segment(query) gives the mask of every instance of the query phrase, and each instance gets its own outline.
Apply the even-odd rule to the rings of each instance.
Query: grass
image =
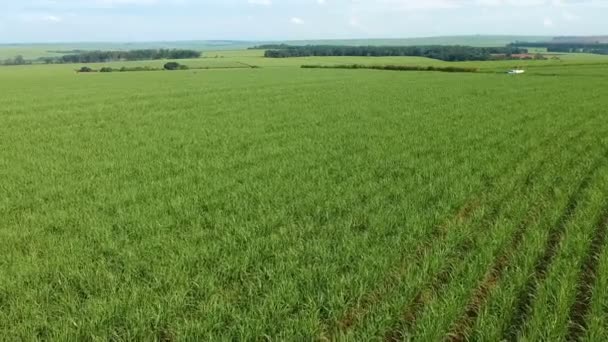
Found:
[[[377,70],[301,69],[302,64],[335,65],[340,64],[445,66],[444,62],[407,58],[315,58],[268,60],[246,51],[185,62],[188,66],[208,66],[216,69],[191,71],[76,74],[77,65],[0,67],[0,245],[0,334],[10,340],[250,340],[255,339],[414,340],[561,340],[574,337],[600,341],[607,337],[608,255],[605,240],[608,179],[608,128],[604,118],[606,59],[587,56],[568,56],[559,61],[526,61],[527,74],[514,77],[497,73],[514,61],[446,64],[481,69],[480,73],[386,72]],[[95,68],[163,64],[159,61],[90,65]],[[263,68],[229,68],[244,63]]]

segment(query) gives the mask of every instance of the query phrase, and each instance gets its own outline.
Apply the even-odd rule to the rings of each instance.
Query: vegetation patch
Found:
[[[465,72],[469,73],[478,72],[479,70],[478,68],[466,67],[459,67],[449,66],[445,67],[435,66],[417,66],[395,65],[371,65],[352,64],[348,65],[302,65],[301,68],[310,69],[368,69],[379,70],[402,71],[426,71],[449,72]]]
[[[191,59],[200,58],[202,52],[193,50],[163,49],[153,50],[155,49],[148,49],[144,50],[118,51],[81,51],[77,53],[65,55],[58,57],[45,57],[38,59],[46,64],[63,63],[69,63],[73,64],[80,63],[104,63],[118,61],[136,61],[149,60],[172,59]]]
[[[509,45],[515,48],[546,48],[547,52],[558,53],[586,53],[608,55],[608,43],[603,43],[595,42],[597,43],[581,42],[570,42],[566,41],[564,42],[516,42]]]
[[[175,70],[187,70],[188,68],[188,66],[180,64],[176,62],[167,62],[163,67],[164,70],[174,71]]]
[[[359,46],[342,46],[320,45],[292,46],[288,45],[262,45],[257,48],[266,49],[265,57],[272,58],[302,57],[319,56],[358,56],[373,57],[400,56],[423,57],[447,61],[478,61],[491,60],[493,55],[502,55],[509,56],[512,54],[520,54],[529,52],[525,49],[516,47],[482,47],[460,46]]]
[[[88,66],[84,66],[77,70],[77,72],[82,73],[94,73],[99,72],[103,73],[120,72],[134,72],[151,71],[155,71],[170,70],[163,68],[157,68],[148,66],[120,67],[122,68],[103,67],[99,69],[94,69]],[[171,69],[171,70],[181,70],[182,69]],[[187,66],[184,70],[188,69]]]
[[[167,62],[162,67],[140,66],[135,66],[115,68],[107,66],[102,67],[99,69],[94,69],[85,65],[76,71],[80,73],[93,73],[98,72],[102,73],[121,72],[132,72],[155,71],[172,71],[195,70],[224,69],[246,69],[244,68],[256,69],[260,67],[253,65],[249,65],[242,63],[236,66],[219,66],[215,67],[205,66],[198,66],[192,67],[175,62]]]

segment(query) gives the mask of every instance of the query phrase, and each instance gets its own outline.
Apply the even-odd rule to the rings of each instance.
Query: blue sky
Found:
[[[445,35],[485,34],[546,35],[591,35],[608,34],[608,0],[221,0],[0,0],[0,43],[31,42],[192,40],[224,39],[243,40],[272,40],[338,38],[400,38]]]

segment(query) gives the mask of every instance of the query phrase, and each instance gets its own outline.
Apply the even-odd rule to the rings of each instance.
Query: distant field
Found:
[[[379,57],[375,58],[363,57],[317,57],[274,59],[255,57],[245,55],[244,57],[218,57],[184,60],[179,62],[192,68],[191,72],[196,72],[198,68],[219,69],[245,69],[253,67],[268,69],[286,69],[298,68],[304,65],[320,65],[325,66],[358,64],[363,65],[393,65],[422,66],[479,68],[479,72],[486,73],[505,73],[509,70],[516,68],[524,68],[528,74],[522,77],[535,74],[552,75],[557,74],[561,75],[588,74],[599,77],[603,76],[608,69],[608,58],[602,59],[587,58],[583,55],[575,58],[565,56],[559,61],[504,61],[482,62],[445,62],[426,58],[414,57]],[[162,68],[167,60],[147,61],[75,64],[19,66],[0,66],[0,70],[8,72],[21,73],[26,70],[42,75],[54,75],[58,72],[65,73],[73,73],[85,65],[98,70],[104,67],[111,67],[117,69],[124,67],[130,68],[139,66],[144,67]]]
[[[12,46],[0,46],[0,61],[10,58],[14,58],[18,55],[22,55],[26,59],[36,59],[42,57],[47,57],[60,56],[61,54],[52,53],[47,49],[43,47],[34,47],[30,46],[26,47]]]
[[[0,45],[0,59],[12,58],[18,55],[22,55],[27,58],[35,58],[58,55],[52,51],[88,50],[124,50],[147,49],[157,49],[161,48],[174,49],[191,49],[203,51],[216,50],[242,50],[254,45],[256,43],[250,42],[228,41],[188,41],[186,42],[151,42],[129,43],[67,43],[45,44],[24,44]]]
[[[257,49],[253,50],[249,49],[247,50],[231,50],[207,51],[203,52],[203,57],[214,58],[214,57],[235,58],[251,57],[262,58],[264,55],[265,50],[261,50]]]
[[[359,57],[266,59],[257,51],[214,51],[204,52],[208,58],[184,61],[188,65],[215,68],[211,70],[76,74],[77,64],[0,67],[0,336],[7,340],[164,340],[265,340],[292,341],[325,340],[512,341],[608,340],[608,125],[606,120],[608,63],[607,56],[563,55],[561,61],[512,61],[449,63],[420,58]],[[301,64],[332,64],[475,65],[481,73],[452,73],[361,70],[301,69]],[[93,66],[161,66],[165,61],[97,64]],[[503,72],[515,66],[526,67],[527,74],[511,77]]]
[[[316,45],[322,44],[345,45],[431,45],[435,44],[444,45],[498,46],[503,46],[516,41],[529,41],[529,42],[549,40],[553,37],[519,36],[455,36],[449,37],[412,38],[404,39],[369,39],[347,40],[320,40],[298,41],[267,42],[243,41],[204,41],[160,42],[112,43],[76,43],[0,45],[0,59],[12,58],[19,54],[27,58],[36,58],[56,55],[48,51],[67,51],[76,49],[91,50],[122,50],[167,48],[192,49],[203,51],[236,51],[242,51],[247,48],[266,43],[283,43],[297,45],[311,44]]]
[[[284,43],[295,45],[321,45],[325,44],[332,45],[392,45],[399,46],[422,45],[463,45],[483,47],[487,47],[504,46],[517,41],[526,41],[530,42],[545,41],[551,40],[553,37],[545,36],[519,36],[499,35],[495,36],[487,35],[482,36],[452,36],[393,39],[359,39],[337,40],[314,40],[292,41],[287,41]]]
[[[243,51],[231,51],[223,54],[222,51],[206,52],[204,56],[220,56],[218,63],[240,62],[265,68],[286,67],[298,67],[302,65],[341,65],[352,64],[375,65],[399,65],[422,66],[447,66],[474,67],[478,68],[483,72],[505,72],[514,68],[523,68],[533,73],[539,70],[546,70],[551,67],[559,73],[570,73],[577,70],[581,66],[587,69],[603,72],[608,66],[608,56],[588,54],[555,54],[560,60],[510,60],[481,62],[477,61],[457,62],[447,62],[421,57],[309,57],[276,59],[264,58],[260,50],[247,50]],[[201,65],[212,63],[213,57],[195,61],[184,61],[184,64]]]

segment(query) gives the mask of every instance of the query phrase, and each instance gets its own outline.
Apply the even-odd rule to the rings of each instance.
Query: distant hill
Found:
[[[550,40],[554,37],[548,36],[519,36],[485,35],[473,35],[469,36],[447,36],[397,39],[358,39],[336,40],[312,40],[290,41],[281,41],[280,43],[295,45],[376,45],[399,46],[426,45],[464,45],[480,47],[491,47],[504,46],[516,41],[545,41]]]
[[[559,37],[554,37],[552,42],[559,43],[574,43],[595,44],[595,43],[602,44],[608,44],[608,36],[563,36]]]
[[[471,36],[447,36],[412,38],[402,38],[388,39],[384,38],[372,39],[332,39],[272,41],[207,40],[193,41],[161,41],[139,42],[86,42],[52,43],[10,44],[0,44],[0,48],[13,48],[26,47],[42,49],[47,48],[51,50],[81,49],[86,50],[120,50],[154,48],[195,48],[201,50],[213,50],[246,48],[256,45],[272,43],[285,43],[297,45],[307,44],[316,45],[320,44],[343,45],[416,45],[473,45],[478,46],[505,45],[517,41],[546,41],[554,38],[547,36],[469,35]]]

